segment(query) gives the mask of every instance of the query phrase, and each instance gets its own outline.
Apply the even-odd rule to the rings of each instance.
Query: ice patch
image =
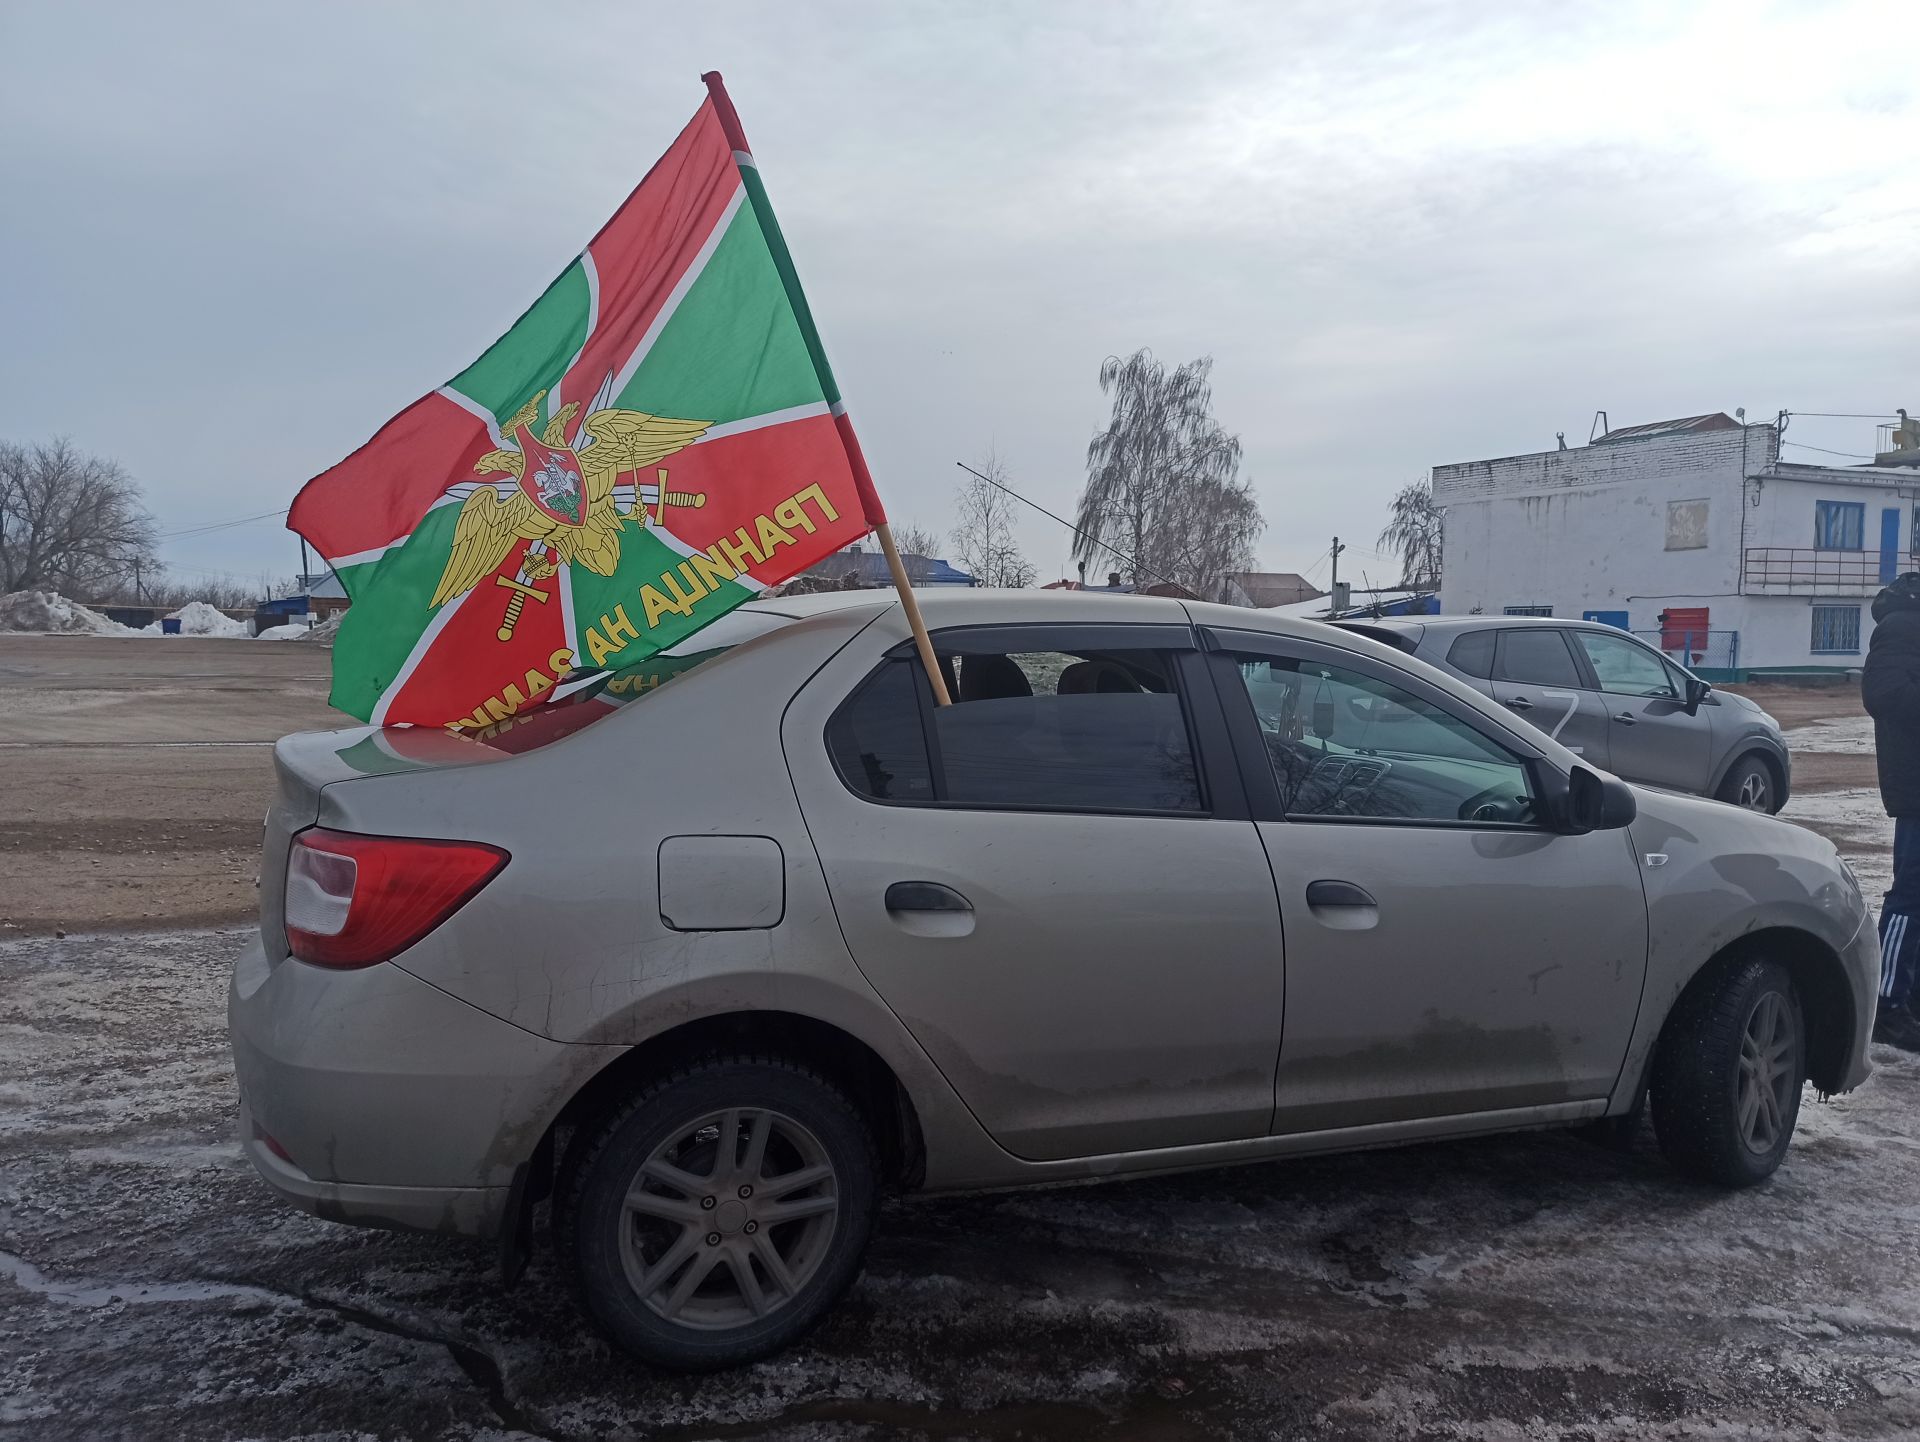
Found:
[[[1784,733],[1790,751],[1835,754],[1875,754],[1874,724],[1871,718],[1865,715],[1812,721]]]
[[[1863,890],[1871,900],[1891,887],[1893,822],[1885,813],[1878,788],[1851,788],[1827,792],[1794,794],[1780,813],[1780,819],[1809,827],[1832,841],[1860,878]]]
[[[169,1304],[228,1299],[242,1299],[275,1306],[302,1305],[299,1300],[256,1286],[209,1282],[161,1283],[111,1282],[88,1280],[61,1282],[50,1279],[36,1265],[16,1255],[0,1251],[0,1273],[22,1288],[58,1303],[89,1308],[103,1307],[116,1302],[131,1304]]]

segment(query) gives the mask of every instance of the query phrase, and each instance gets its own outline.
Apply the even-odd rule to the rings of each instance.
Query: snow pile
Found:
[[[235,620],[204,601],[193,601],[173,613],[167,618],[180,621],[179,635],[227,638],[247,637],[251,634],[247,623]],[[157,621],[147,629],[149,633],[159,633],[162,628]]]
[[[310,628],[303,622],[295,622],[270,627],[259,631],[255,638],[279,641],[297,640],[306,636]]]
[[[114,622],[104,615],[54,592],[38,591],[21,591],[0,596],[0,632],[128,636],[139,635],[139,631]]]
[[[326,621],[306,630],[303,634],[292,639],[316,643],[331,647],[340,628],[344,612],[337,612]]]

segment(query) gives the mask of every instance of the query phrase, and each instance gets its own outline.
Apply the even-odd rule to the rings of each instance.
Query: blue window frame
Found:
[[[1811,651],[1816,654],[1858,654],[1860,649],[1860,625],[1861,607],[1857,605],[1816,605],[1811,607]]]
[[[1816,501],[1815,545],[1816,549],[1858,551],[1864,549],[1864,526],[1865,504],[1861,502]]]

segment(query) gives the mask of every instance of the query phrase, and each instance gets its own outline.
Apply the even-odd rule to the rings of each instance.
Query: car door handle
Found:
[[[1310,883],[1305,891],[1309,907],[1366,908],[1378,907],[1375,898],[1363,888],[1350,882],[1335,880],[1323,880]]]
[[[967,898],[953,889],[941,884],[922,881],[904,881],[890,884],[885,893],[885,908],[890,912],[971,912],[973,908]]]
[[[1624,725],[1632,725],[1637,724],[1638,717],[1632,713],[1624,711],[1615,715],[1614,720]]]
[[[1505,703],[1510,709],[1521,712],[1529,711],[1534,708],[1534,703],[1524,697],[1517,696],[1509,699]]]

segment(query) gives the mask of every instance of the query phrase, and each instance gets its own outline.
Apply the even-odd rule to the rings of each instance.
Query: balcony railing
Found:
[[[1842,551],[1807,548],[1755,547],[1744,551],[1743,588],[1748,594],[1864,596],[1874,593],[1895,574],[1916,569],[1914,553],[1898,552],[1889,557],[1877,550]]]

